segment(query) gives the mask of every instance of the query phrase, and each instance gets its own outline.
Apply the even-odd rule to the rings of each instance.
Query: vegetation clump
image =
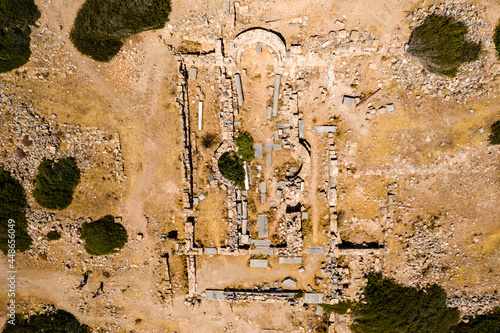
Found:
[[[57,231],[53,230],[46,234],[48,235],[46,236],[48,241],[52,241],[59,240],[61,238],[61,234]]]
[[[30,26],[35,24],[41,14],[33,0],[0,0],[0,73],[7,72],[19,67],[28,62],[31,54],[30,49],[30,35],[31,31]]]
[[[45,208],[61,210],[69,206],[72,202],[74,189],[78,184],[80,180],[80,171],[77,166],[75,159],[70,157],[60,160],[55,163],[52,160],[44,159],[38,167],[38,173],[35,179],[35,188],[33,195],[38,204]]]
[[[212,133],[205,133],[201,138],[201,144],[203,148],[208,149],[213,148],[216,144],[218,141],[218,137],[216,134]]]
[[[29,249],[32,243],[32,239],[27,232],[28,223],[25,215],[27,204],[25,193],[23,188],[19,182],[14,178],[7,171],[0,169],[0,249],[6,254],[8,254],[9,246],[14,244],[16,252],[23,252]],[[9,229],[14,231],[14,236],[9,236]]]
[[[90,327],[84,324],[80,324],[76,317],[72,314],[63,310],[57,310],[57,311],[45,313],[43,314],[39,313],[26,318],[21,314],[16,314],[15,325],[7,323],[1,333],[13,333],[28,332],[32,333],[53,332],[91,333]]]
[[[298,290],[296,294],[295,294],[293,298],[296,300],[303,298],[305,295],[304,291],[302,290]]]
[[[108,215],[96,221],[89,223],[83,223],[80,238],[85,240],[85,250],[91,255],[104,255],[116,253],[120,251],[126,243],[128,239],[127,233],[124,227],[120,224],[115,222],[113,216]]]
[[[232,152],[226,152],[222,154],[218,161],[218,166],[221,173],[225,178],[234,182],[238,186],[242,188],[244,187],[245,173],[243,161],[241,159],[235,152],[231,151]]]
[[[488,138],[489,142],[493,145],[497,145],[500,144],[500,120],[497,121],[491,125],[491,133]]]
[[[238,155],[240,155],[242,159],[248,163],[249,163],[255,158],[254,143],[253,137],[247,132],[244,132],[240,133],[236,140],[236,144],[238,148]]]
[[[329,313],[327,314],[334,313],[342,315],[347,313],[348,309],[350,309],[352,305],[352,302],[348,300],[349,301],[342,301],[336,304],[330,305],[332,304],[325,304],[323,303],[318,305],[323,308],[324,312]]]
[[[468,41],[464,38],[468,30],[465,24],[450,17],[435,15],[430,15],[419,27],[415,28],[411,35],[408,46],[408,52],[420,60],[426,69],[430,72],[451,77],[455,76],[461,64],[474,61],[478,59],[481,48],[481,43],[475,43]]]
[[[493,39],[495,46],[497,54],[497,56],[500,60],[500,21],[499,21],[496,26],[494,32]]]
[[[454,308],[447,308],[446,303],[447,299],[445,290],[435,284],[423,289],[404,286],[384,277],[380,274],[371,274],[368,278],[368,283],[364,290],[364,301],[353,305],[351,310],[355,318],[351,328],[354,332],[375,333],[417,332],[422,333],[445,333],[459,321],[459,311]]]
[[[489,313],[477,316],[473,318],[469,317],[465,318],[466,320],[451,328],[449,333],[496,333],[500,332],[500,307],[496,307],[491,311]]]
[[[159,29],[163,28],[168,19],[171,9],[169,0],[87,0],[79,10],[70,33],[70,39],[77,49],[83,54],[89,56],[96,61],[107,62],[111,60],[120,50],[123,44],[122,39],[127,38],[135,34],[145,31]]]

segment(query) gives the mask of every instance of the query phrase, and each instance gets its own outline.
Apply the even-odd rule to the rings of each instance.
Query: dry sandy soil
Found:
[[[173,39],[163,30],[142,33],[129,39],[118,56],[106,64],[97,63],[79,54],[68,39],[69,30],[82,0],[36,1],[42,13],[40,28],[33,30],[33,60],[24,67],[26,75],[11,73],[0,75],[10,93],[34,103],[36,109],[48,115],[57,114],[57,121],[87,126],[96,126],[120,134],[128,179],[117,200],[106,199],[92,177],[85,180],[85,191],[65,213],[69,217],[89,216],[95,219],[107,213],[122,217],[132,242],[125,250],[108,258],[114,268],[130,262],[131,268],[118,270],[103,278],[104,267],[88,267],[79,261],[69,270],[63,267],[68,246],[61,242],[50,245],[48,253],[58,259],[53,262],[33,261],[25,255],[18,255],[17,293],[21,312],[39,308],[42,302],[70,311],[86,324],[105,332],[305,332],[313,312],[276,304],[234,304],[204,301],[192,309],[184,305],[186,287],[184,258],[173,256],[169,259],[174,291],[173,307],[160,303],[157,296],[158,263],[161,254],[173,252],[173,242],[159,242],[157,235],[177,229],[182,240],[184,232],[184,217],[181,205],[180,141],[179,114],[174,105],[177,63],[167,44],[178,46],[183,40]],[[402,236],[410,230],[412,221],[436,215],[443,230],[454,230],[453,243],[462,250],[458,257],[454,251],[442,259],[452,279],[424,277],[422,281],[441,283],[449,293],[463,289],[482,294],[496,293],[500,285],[500,225],[499,148],[488,146],[485,134],[477,132],[500,118],[499,99],[479,100],[463,105],[427,98],[417,99],[415,95],[392,84],[376,104],[395,103],[397,112],[378,116],[370,125],[364,125],[364,115],[339,105],[339,96],[333,110],[310,96],[303,103],[306,124],[325,123],[332,116],[340,116],[338,143],[342,170],[339,180],[339,209],[344,211],[341,234],[348,241],[383,241],[379,209],[385,199],[387,183],[398,177],[396,217],[399,223],[387,240],[390,247],[384,272],[406,283],[414,277],[401,270]],[[281,32],[289,45],[317,34],[327,35],[336,19],[346,19],[346,29],[372,29],[381,41],[388,41],[402,26],[401,36],[407,36],[406,14],[422,2],[414,1],[349,1],[315,0],[286,4],[282,1],[252,1],[247,4],[255,16],[277,21],[271,27]],[[247,258],[216,258],[200,259],[197,276],[199,289],[233,286],[247,288],[266,282],[270,284],[295,273],[298,267],[263,270],[255,273],[246,266]],[[195,237],[203,246],[222,245],[226,236],[225,226],[217,222],[223,217],[221,192],[210,190],[211,201],[200,204],[199,230]],[[188,18],[225,8],[226,1],[174,0],[170,24],[176,26]],[[325,213],[319,208],[310,212],[316,224],[305,244],[324,244],[321,226],[317,222]],[[314,280],[314,271],[320,268],[320,258],[306,260],[307,269],[298,286],[303,289]],[[254,102],[256,111],[267,102],[267,77],[256,77],[253,89],[263,92],[263,100]],[[245,55],[250,76],[266,70],[267,58],[256,64],[251,53]],[[500,6],[498,2],[480,2],[487,7],[486,17],[491,23],[499,19]],[[27,77],[55,67],[65,68],[65,76],[50,74],[46,81]],[[81,292],[74,290],[85,269],[92,270],[89,285]],[[91,294],[101,280],[105,281],[106,295],[92,300]],[[0,255],[0,281],[6,281],[6,258]],[[309,23],[302,27],[285,23],[306,15]],[[375,89],[376,81],[368,78],[363,84],[367,92]],[[217,125],[216,108],[206,112]],[[5,285],[0,285],[0,299],[5,305]],[[313,156],[313,164],[322,159],[319,149]],[[253,115],[245,114],[242,121],[251,124]],[[250,26],[237,22],[235,32]],[[310,143],[317,146],[327,144],[319,138]],[[136,233],[144,233],[143,241],[135,241]],[[209,152],[200,152],[201,158],[209,159]],[[215,126],[206,128],[206,132],[218,132]],[[338,88],[338,93],[351,90],[346,86]],[[311,197],[309,204],[313,206],[319,199]],[[199,186],[206,181],[200,172]],[[89,311],[78,310],[83,302]],[[311,91],[318,84],[313,77]],[[0,317],[5,318],[5,310],[2,306]],[[259,131],[248,129],[258,138]],[[431,172],[414,170],[430,168]],[[89,258],[84,252],[79,258]]]

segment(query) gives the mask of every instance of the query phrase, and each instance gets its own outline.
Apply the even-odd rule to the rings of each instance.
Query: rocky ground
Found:
[[[81,320],[100,332],[202,332],[311,332],[320,317],[313,315],[314,308],[303,310],[279,304],[231,304],[205,301],[188,309],[184,303],[187,284],[185,258],[173,255],[175,243],[163,237],[171,230],[178,230],[183,240],[184,218],[181,207],[179,116],[173,105],[177,70],[173,50],[194,45],[208,51],[215,36],[227,37],[255,25],[280,31],[288,43],[299,42],[317,54],[331,54],[347,45],[351,30],[359,31],[358,41],[376,42],[376,51],[369,55],[335,58],[335,92],[326,92],[327,81],[321,73],[303,79],[307,110],[318,112],[318,119],[338,118],[339,134],[337,139],[341,172],[339,203],[348,213],[344,232],[355,240],[385,241],[389,248],[383,258],[345,257],[342,266],[350,269],[346,278],[353,282],[352,297],[356,297],[363,284],[363,274],[382,265],[384,273],[411,286],[437,282],[447,290],[449,306],[456,306],[465,314],[483,313],[499,303],[498,288],[500,279],[499,254],[499,149],[486,144],[490,124],[499,117],[497,92],[500,67],[493,56],[492,27],[498,19],[499,5],[485,1],[432,3],[411,1],[336,1],[318,0],[286,7],[280,1],[235,2],[236,18],[226,12],[227,2],[190,1],[174,4],[171,19],[165,29],[130,37],[120,54],[108,64],[98,64],[78,54],[66,37],[82,0],[36,1],[43,14],[38,28],[33,29],[31,62],[19,69],[0,76],[0,165],[12,172],[28,192],[30,232],[35,242],[31,250],[18,256],[18,297],[21,311],[27,312],[55,306],[72,312]],[[456,79],[445,79],[424,72],[419,63],[404,51],[411,30],[431,12],[447,13],[465,21],[470,28],[469,38],[483,41],[484,51],[479,61],[463,66]],[[59,158],[73,155],[82,171],[82,180],[71,208],[61,212],[46,211],[37,206],[31,196],[36,168],[42,158]],[[121,253],[100,258],[87,256],[77,234],[78,225],[108,214],[120,217],[131,239]],[[381,87],[383,91],[364,111],[339,105],[342,93],[364,97]],[[387,183],[396,182],[393,225],[385,225],[381,219]],[[200,278],[207,287],[218,269],[204,265]],[[89,285],[81,292],[74,290],[86,270],[92,271]],[[62,240],[48,243],[43,236],[52,229],[62,232]],[[250,285],[229,270],[224,277],[230,284]],[[90,297],[100,281],[104,281],[106,293],[96,300]],[[389,103],[396,105],[393,113],[382,107]],[[170,272],[164,271],[167,253]],[[167,273],[173,293],[167,290]]]

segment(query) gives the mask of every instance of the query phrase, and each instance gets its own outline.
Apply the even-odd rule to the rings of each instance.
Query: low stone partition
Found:
[[[272,289],[268,291],[252,291],[238,290],[232,291],[212,289],[207,289],[204,294],[200,295],[199,299],[223,301],[238,302],[265,302],[270,303],[279,302],[283,302],[291,304],[298,304],[300,300],[295,300],[294,297],[299,291],[280,291],[276,289]]]

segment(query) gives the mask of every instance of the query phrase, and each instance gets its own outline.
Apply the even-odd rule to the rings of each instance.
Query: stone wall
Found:
[[[249,30],[248,30],[241,33],[229,44],[228,55],[234,59],[237,63],[241,61],[241,56],[243,52],[249,48],[255,47],[258,42],[263,46],[268,47],[275,57],[275,61],[278,66],[282,66],[281,65],[286,56],[286,47],[283,41],[276,33],[260,28],[254,28]]]

